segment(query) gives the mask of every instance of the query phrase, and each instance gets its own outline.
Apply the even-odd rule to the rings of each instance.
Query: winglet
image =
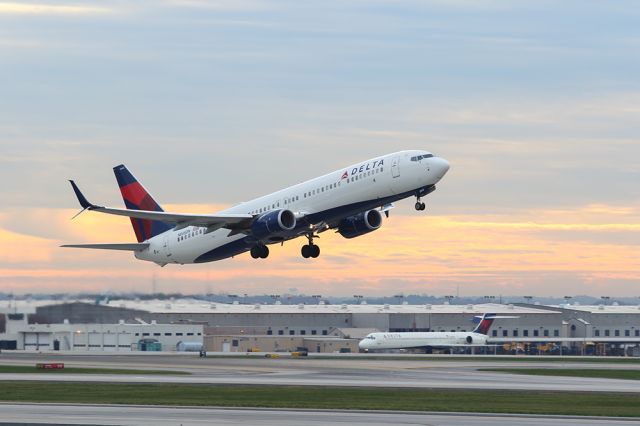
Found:
[[[94,205],[90,203],[82,193],[78,187],[73,180],[69,180],[70,183],[79,202],[83,209],[89,209],[93,207],[94,207]]]

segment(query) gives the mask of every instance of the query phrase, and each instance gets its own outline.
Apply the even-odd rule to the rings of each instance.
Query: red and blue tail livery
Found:
[[[481,334],[487,335],[490,328],[494,320],[497,318],[495,313],[487,313],[479,318],[479,322],[473,332]]]
[[[139,210],[161,212],[165,212],[162,208],[130,172],[124,165],[117,165],[113,170],[121,192],[126,208],[130,210]],[[136,218],[131,217],[131,222],[138,242],[142,242],[161,234],[173,228],[173,225],[161,221]]]

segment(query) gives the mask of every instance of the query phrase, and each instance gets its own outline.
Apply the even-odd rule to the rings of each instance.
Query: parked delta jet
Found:
[[[518,318],[510,316],[498,316],[495,314],[485,314],[480,317],[474,317],[480,320],[472,332],[408,332],[386,333],[371,333],[359,342],[360,349],[367,350],[400,349],[421,348],[438,348],[462,346],[486,346],[488,337],[487,334],[494,320],[500,318]]]
[[[333,228],[345,238],[353,238],[377,230],[382,224],[382,212],[388,217],[394,201],[416,196],[415,209],[424,211],[425,205],[420,199],[435,190],[435,186],[449,170],[449,162],[426,151],[401,151],[362,162],[210,215],[165,212],[124,165],[115,166],[114,172],[127,209],[104,207],[90,203],[74,182],[70,181],[82,209],[130,217],[138,243],[62,245],[66,247],[132,251],[137,259],[155,262],[161,266],[171,263],[180,264],[209,262],[224,259],[249,251],[253,258],[267,258],[269,253],[268,244],[280,243],[302,236],[307,237],[308,243],[302,247],[301,253],[304,258],[317,258],[321,250],[313,241],[320,233]]]

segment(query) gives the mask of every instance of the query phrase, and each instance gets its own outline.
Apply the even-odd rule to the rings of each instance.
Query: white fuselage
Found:
[[[371,333],[359,342],[360,349],[367,350],[402,349],[428,347],[472,346],[481,345],[486,345],[487,339],[486,335],[474,332],[398,332],[396,333],[390,332],[388,333]]]
[[[234,206],[219,213],[260,215],[270,211],[284,209],[292,211],[298,220],[295,232],[286,236],[284,240],[292,239],[302,235],[309,226],[324,223],[329,227],[335,227],[337,221],[366,210],[376,208],[399,199],[415,196],[417,192],[436,184],[449,169],[448,161],[424,151],[401,151],[354,164],[325,175]],[[173,229],[149,239],[150,246],[146,249],[135,253],[136,258],[155,262],[160,264],[173,263],[181,264],[206,262],[230,257],[247,251],[253,243],[245,234],[232,233],[226,228],[207,233],[204,227],[187,227],[182,229]],[[264,244],[270,244],[276,241],[260,241]]]

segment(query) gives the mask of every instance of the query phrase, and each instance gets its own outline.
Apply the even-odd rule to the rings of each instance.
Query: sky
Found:
[[[343,296],[406,294],[640,296],[640,9],[634,1],[349,0],[339,1],[187,0],[0,2],[0,292],[121,291],[254,294],[284,292]],[[255,261],[247,255],[205,265],[165,266],[136,261],[129,253],[84,251],[58,248],[63,243],[133,242],[135,238],[128,220],[88,212],[70,221],[79,208],[66,179],[75,178],[91,201],[116,207],[123,206],[111,169],[124,162],[166,210],[207,213],[262,195],[362,160],[403,149],[425,149],[448,159],[452,168],[427,200],[427,211],[415,213],[412,200],[400,201],[380,230],[350,241],[327,231],[319,241],[323,254],[315,261],[299,256],[302,239],[273,247],[268,261]]]

